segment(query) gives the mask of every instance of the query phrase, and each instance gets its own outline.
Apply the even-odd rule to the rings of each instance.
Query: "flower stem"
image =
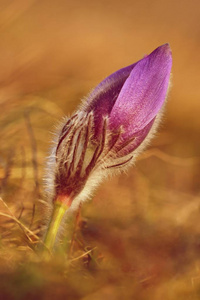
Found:
[[[64,215],[68,208],[69,207],[60,202],[55,202],[53,211],[50,223],[49,224],[44,242],[44,244],[49,251],[50,253],[53,249],[55,244],[57,234],[64,216]]]

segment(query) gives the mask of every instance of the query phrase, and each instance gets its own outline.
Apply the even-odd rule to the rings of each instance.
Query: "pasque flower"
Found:
[[[113,173],[115,170],[120,171],[132,164],[138,154],[145,146],[150,139],[158,124],[167,93],[169,84],[172,61],[171,53],[169,45],[165,44],[157,48],[153,52],[134,64],[119,70],[102,81],[88,96],[77,111],[72,117],[65,120],[61,125],[56,142],[49,160],[48,179],[47,184],[50,192],[49,194],[52,202],[55,207],[46,237],[46,243],[47,247],[52,248],[56,237],[55,222],[59,226],[61,220],[67,208],[74,210],[84,201],[89,197],[94,187],[106,176]]]

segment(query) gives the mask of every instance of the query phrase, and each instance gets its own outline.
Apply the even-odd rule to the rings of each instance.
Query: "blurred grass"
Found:
[[[0,213],[11,215],[11,218],[0,215],[0,299],[81,299],[85,300],[112,299],[164,300],[189,299],[195,300],[200,298],[200,289],[199,252],[200,248],[199,195],[200,162],[199,147],[199,112],[199,33],[199,3],[195,1],[188,2],[158,1],[114,1],[83,2],[77,1],[21,1],[0,1],[0,126],[1,132],[0,155],[0,184],[1,196],[11,211],[0,200]],[[174,59],[173,76],[173,85],[162,126],[151,147],[139,158],[135,168],[130,169],[128,173],[109,180],[98,189],[92,201],[82,208],[82,217],[76,229],[70,260],[66,260],[63,251],[49,262],[43,262],[37,254],[38,242],[48,214],[48,208],[45,204],[43,181],[45,162],[52,136],[51,132],[61,117],[72,112],[91,88],[107,75],[121,67],[132,63],[161,44],[168,41],[171,45]],[[73,233],[73,217],[71,223],[67,224],[69,234],[63,245],[66,252],[70,246],[70,239]]]

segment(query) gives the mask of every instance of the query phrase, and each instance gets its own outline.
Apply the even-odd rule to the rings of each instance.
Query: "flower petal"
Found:
[[[130,136],[137,132],[141,131],[157,114],[161,108],[165,100],[169,82],[172,63],[171,51],[169,45],[165,44],[157,48],[149,55],[138,62],[129,75],[122,88],[110,114],[110,129],[117,129],[121,125],[123,125],[124,131],[129,133]]]
[[[109,115],[122,88],[124,83],[137,63],[131,65],[121,69],[112,74],[106,78],[95,88],[91,92],[88,96],[81,109],[82,110],[88,113],[93,110],[94,114],[94,119],[96,135],[98,135],[99,127],[100,129],[103,121],[103,117]]]
[[[129,136],[128,139],[125,135],[123,136],[121,142],[121,146],[120,143],[116,149],[117,151],[119,156],[123,156],[127,155],[131,153],[145,140],[151,129],[155,120],[155,118],[154,118],[142,129],[138,132],[134,134],[134,137],[130,138]],[[123,144],[125,144],[125,147],[123,147]]]

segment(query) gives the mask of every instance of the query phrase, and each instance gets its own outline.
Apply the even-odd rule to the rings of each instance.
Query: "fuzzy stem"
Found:
[[[64,216],[64,215],[68,208],[69,207],[60,202],[55,202],[53,211],[50,223],[49,224],[44,242],[44,244],[49,251],[50,252],[52,251],[55,243],[57,234]]]

